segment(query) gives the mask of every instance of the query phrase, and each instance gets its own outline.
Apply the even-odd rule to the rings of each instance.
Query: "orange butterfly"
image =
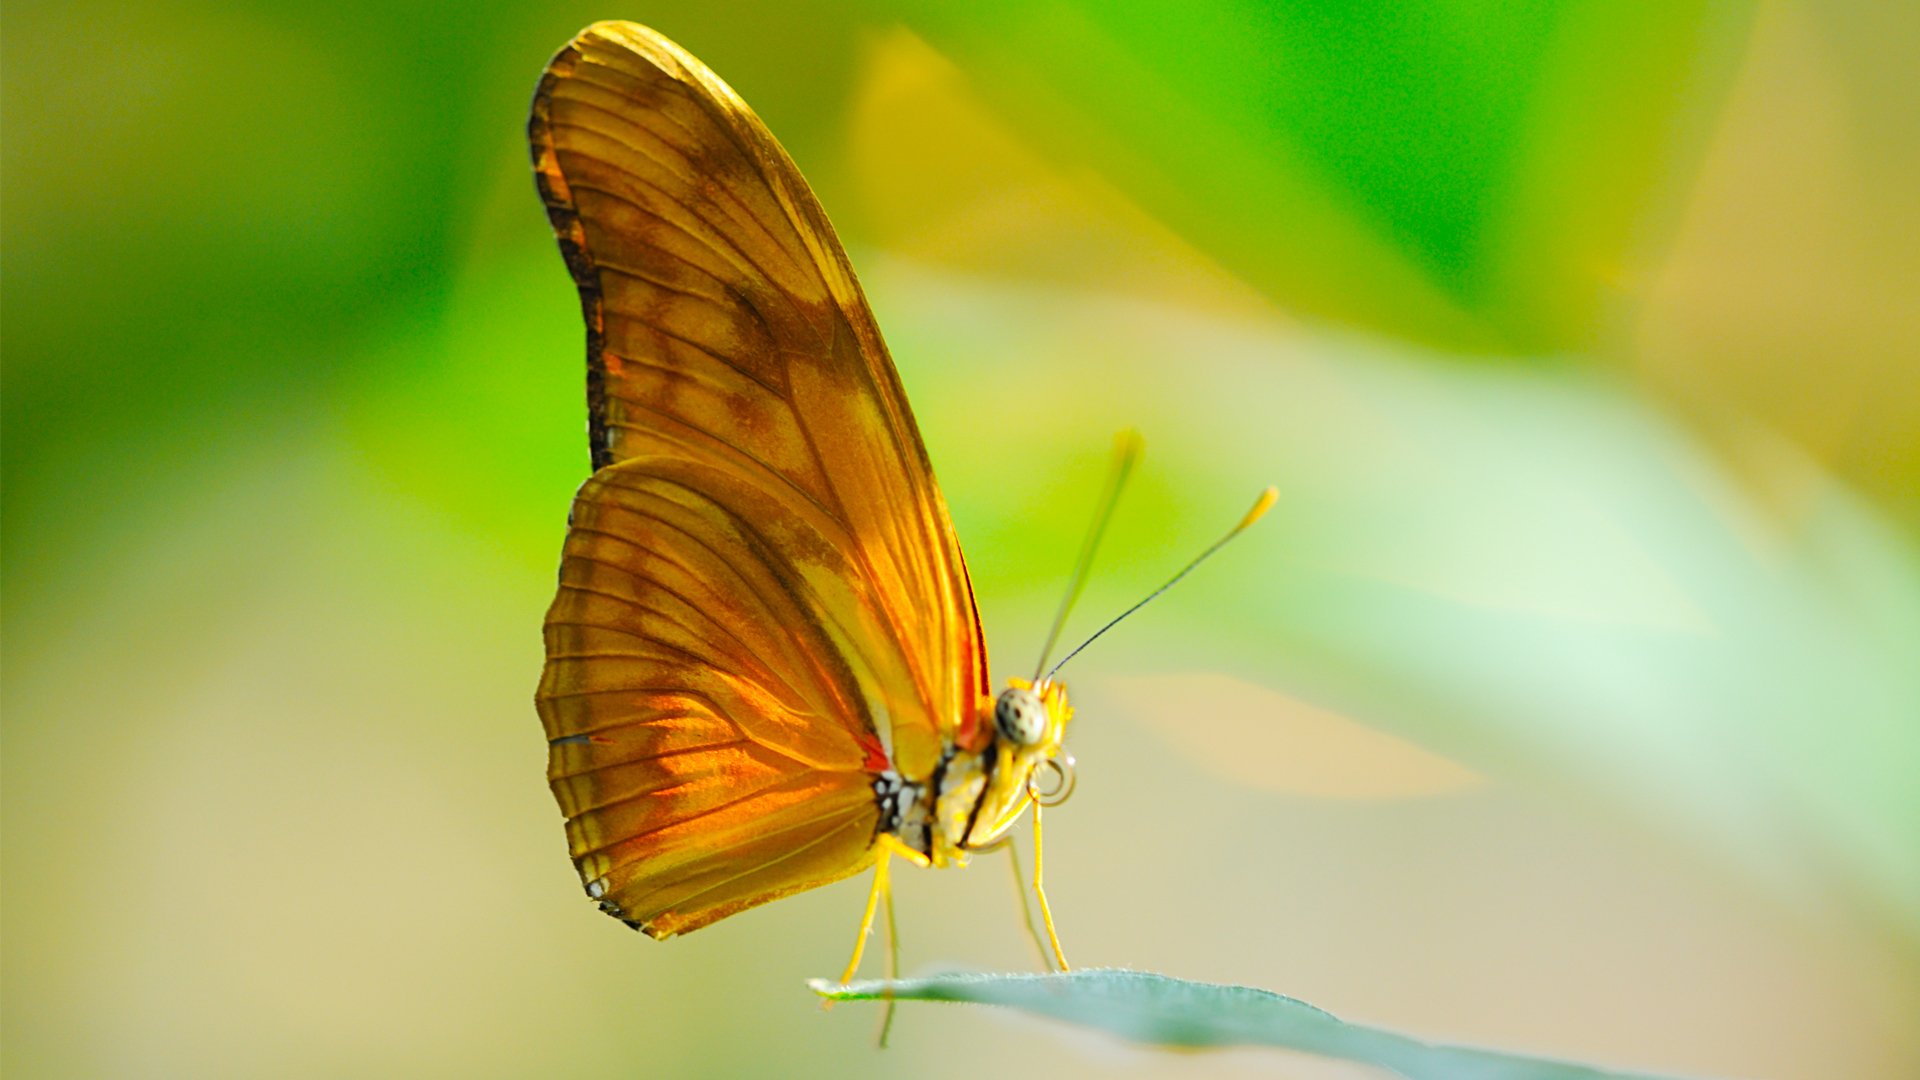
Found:
[[[529,129],[538,187],[580,293],[587,326],[589,432],[594,472],[573,501],[557,596],[544,623],[547,660],[536,700],[550,746],[549,776],[586,891],[604,910],[656,939],[699,928],[733,913],[877,866],[858,942],[864,944],[893,854],[921,865],[954,866],[1000,840],[1048,781],[1067,781],[1061,742],[1072,713],[1060,683],[1036,676],[992,695],[975,601],[953,527],[896,373],[844,251],[794,163],[738,96],[699,61],[655,32],[629,22],[591,25],[551,60],[534,98]],[[1054,962],[1066,967],[1036,867],[1035,884]]]

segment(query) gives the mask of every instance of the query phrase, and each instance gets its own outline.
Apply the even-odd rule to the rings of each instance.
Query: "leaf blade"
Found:
[[[1188,981],[1154,973],[1116,969],[1088,969],[1050,975],[959,973],[903,980],[866,980],[843,985],[824,979],[809,980],[809,987],[826,1000],[914,1000],[997,1005],[1104,1031],[1140,1043],[1186,1049],[1238,1046],[1269,1046],[1379,1066],[1415,1080],[1650,1080],[1648,1075],[1479,1048],[1429,1043],[1389,1030],[1349,1022],[1306,1002],[1258,988]]]

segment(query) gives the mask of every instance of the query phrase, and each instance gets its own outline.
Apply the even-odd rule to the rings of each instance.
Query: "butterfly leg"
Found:
[[[888,951],[886,971],[887,978],[890,982],[899,978],[899,942],[893,897],[890,888],[885,891],[884,901],[888,941]],[[891,1012],[891,997],[888,1011]]]
[[[1041,805],[1037,802],[1033,805],[1035,861],[1033,884],[1047,933],[1053,957],[1058,965],[1058,970],[1064,972],[1070,970],[1061,947],[1042,881],[1042,854]]]
[[[883,846],[876,862],[873,882],[867,901],[851,958],[839,982],[844,985],[851,982],[859,967],[879,903],[884,894],[891,910],[889,867],[893,851]]]
[[[899,978],[899,946],[894,903],[890,888],[886,892],[884,900],[888,938],[888,952],[886,972],[889,985]],[[887,1048],[889,1036],[896,1009],[896,1003],[890,985],[885,997],[884,1012],[877,1043],[881,1049]]]
[[[1002,836],[998,841],[977,850],[982,852],[998,848],[1007,850],[1017,899],[1021,910],[1023,928],[1034,947],[1041,966],[1052,970],[1052,960],[1034,925],[1031,908],[1027,895],[1027,882],[1021,867],[1016,847],[1011,842],[1010,837]]]

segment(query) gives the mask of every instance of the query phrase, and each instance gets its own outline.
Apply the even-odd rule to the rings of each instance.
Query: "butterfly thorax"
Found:
[[[1072,713],[1062,684],[1046,682],[1037,693],[1026,680],[1015,679],[986,712],[988,741],[976,750],[948,741],[936,770],[923,781],[909,781],[890,771],[877,779],[874,788],[881,807],[880,829],[936,866],[964,866],[971,852],[992,844],[1006,833],[1033,798],[1046,795],[1035,790],[1036,771],[1045,766],[1065,777],[1065,765],[1061,763],[1064,728]]]

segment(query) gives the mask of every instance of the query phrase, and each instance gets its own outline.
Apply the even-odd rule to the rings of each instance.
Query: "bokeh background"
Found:
[[[805,894],[659,945],[594,912],[568,865],[530,699],[568,499],[586,471],[579,311],[527,175],[524,110],[545,58],[589,20],[627,16],[665,30],[731,81],[789,147],[840,228],[888,335],[970,558],[1000,676],[1030,664],[1099,485],[1113,431],[1137,426],[1151,445],[1069,637],[1141,595],[1276,483],[1284,496],[1267,523],[1073,665],[1080,792],[1047,820],[1049,889],[1073,960],[1262,986],[1417,1035],[1692,1075],[1908,1078],[1920,1070],[1920,90],[1920,9],[1913,5],[1289,0],[687,3],[15,3],[0,15],[4,395],[4,1012],[0,1064],[8,1076],[1372,1075],[1271,1052],[1167,1056],[985,1010],[903,1008],[890,1052],[875,1053],[872,1009],[819,1010],[801,980],[838,973],[864,896],[859,880]],[[901,875],[906,967],[1034,968],[998,858],[966,871]]]

